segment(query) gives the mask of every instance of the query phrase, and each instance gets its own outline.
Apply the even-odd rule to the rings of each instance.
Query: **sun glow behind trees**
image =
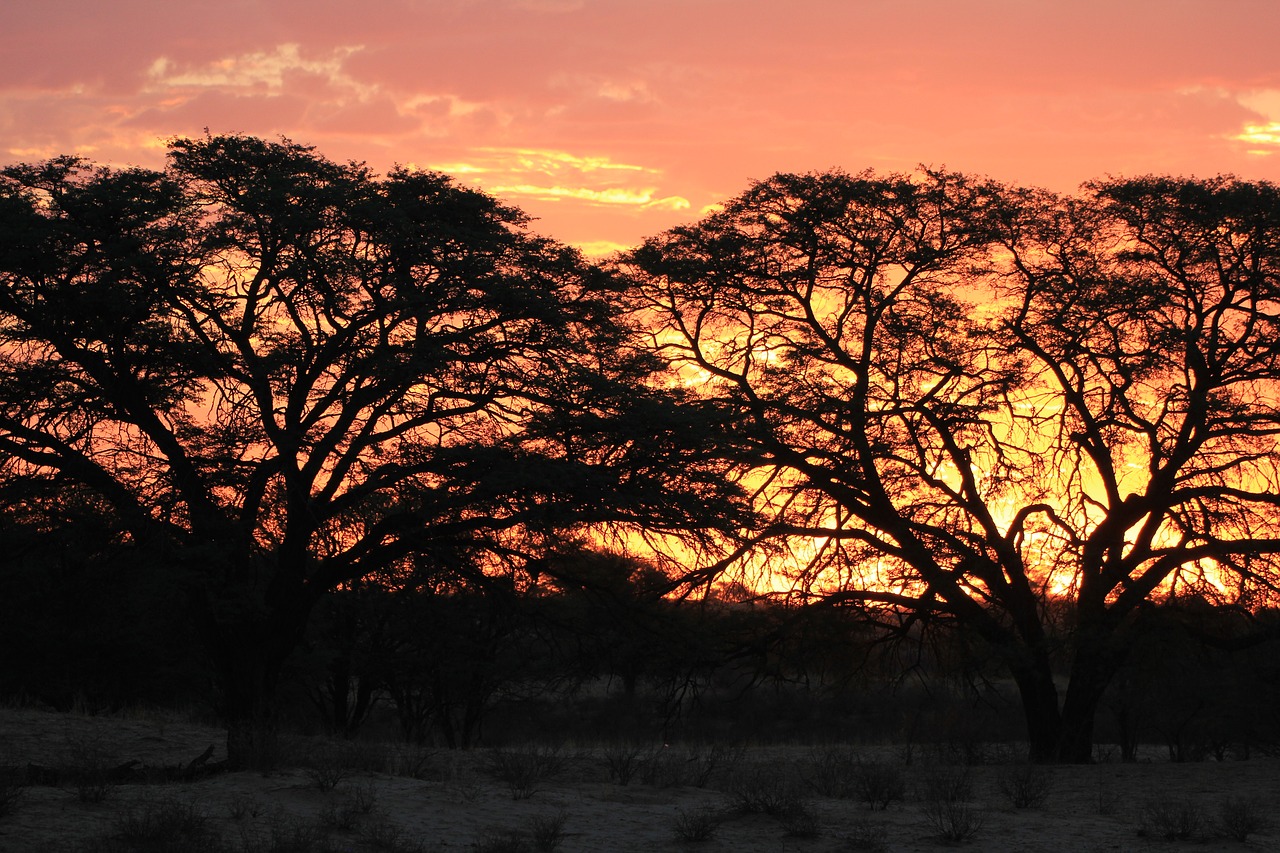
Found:
[[[1280,538],[1275,479],[1280,351],[1274,306],[1280,283],[1280,198],[1270,185],[1147,179],[1096,184],[1080,199],[1010,188],[958,174],[928,171],[915,175],[780,175],[758,184],[701,223],[662,234],[626,258],[637,280],[636,305],[659,318],[661,353],[681,370],[707,375],[698,390],[724,414],[727,471],[751,488],[765,517],[762,537],[805,538],[795,573],[801,588],[866,608],[869,614],[958,621],[979,633],[1005,660],[1022,694],[1035,758],[1088,760],[1096,704],[1119,663],[1142,604],[1165,589],[1250,604],[1274,599]],[[1070,679],[1062,702],[1054,678],[1057,658],[1069,660]],[[1069,600],[1071,628],[1064,634],[1054,598]]]
[[[1094,712],[1151,599],[1183,588],[1250,606],[1275,594],[1280,540],[1276,469],[1280,204],[1271,185],[1150,179],[1099,183],[1078,199],[1027,191],[956,173],[775,175],[694,225],[660,235],[610,269],[526,231],[523,215],[437,175],[401,168],[380,179],[358,164],[338,166],[295,144],[214,136],[174,142],[166,172],[94,170],[71,158],[6,170],[0,316],[6,341],[0,436],[14,490],[64,479],[98,492],[136,543],[161,540],[198,583],[235,730],[249,737],[317,598],[363,578],[502,573],[533,588],[558,551],[587,540],[653,548],[681,593],[708,588],[732,569],[760,573],[763,586],[859,608],[872,621],[961,625],[982,639],[1013,676],[1023,699],[1034,758],[1088,760]]]
[[[1060,245],[1022,246],[1017,254],[993,243],[987,265],[970,269],[948,285],[958,301],[954,307],[970,326],[948,332],[988,340],[972,369],[975,374],[1021,373],[1019,384],[1002,390],[1003,399],[961,437],[961,454],[938,453],[921,472],[922,479],[952,497],[971,489],[990,516],[993,530],[1017,549],[1042,599],[1070,597],[1077,593],[1079,548],[1107,519],[1111,502],[1142,493],[1162,461],[1143,440],[1144,427],[1162,441],[1175,440],[1182,424],[1178,391],[1196,383],[1187,364],[1147,364],[1140,379],[1122,375],[1159,346],[1126,322],[1123,305],[1104,332],[1115,340],[1116,353],[1092,352],[1101,361],[1070,377],[1009,347],[1006,330],[1019,309],[1018,267],[1065,264]],[[850,319],[848,280],[867,271],[839,267],[814,270],[809,292],[784,294],[757,285],[745,302],[725,308],[734,298],[718,293],[694,312],[681,310],[674,301],[656,302],[654,348],[668,357],[681,385],[714,397],[732,393],[735,385],[756,372],[766,382],[836,388],[853,384],[857,377],[837,364],[815,364],[795,356],[806,345],[780,323],[829,330],[824,345],[842,346],[843,327]],[[853,555],[848,542],[863,536],[858,518],[840,506],[807,506],[795,496],[809,485],[805,475],[782,465],[743,469],[740,478],[765,517],[780,518],[799,511],[810,521],[806,529],[791,527],[777,550],[745,561],[740,578],[769,593],[822,597],[847,589],[871,589],[918,597],[928,586],[878,548]],[[1071,407],[1063,402],[1064,385],[1077,384],[1085,408],[1112,383],[1124,384],[1125,407],[1135,423],[1112,425],[1105,461],[1079,452]],[[1241,592],[1239,577],[1211,556],[1176,566],[1155,588],[1170,596],[1188,592],[1222,602],[1234,601]],[[1228,444],[1222,451],[1224,485],[1260,496],[1277,491],[1276,440],[1266,437],[1253,454]],[[967,391],[953,397],[942,378],[932,374],[924,380],[902,382],[900,376],[882,376],[882,384],[893,386],[878,406],[883,415],[910,398],[962,404]],[[1199,541],[1179,528],[1175,518],[1163,518],[1148,535],[1148,546],[1161,553],[1185,548]],[[1246,325],[1276,313],[1274,304],[1265,300],[1239,308],[1244,316],[1221,321],[1223,329],[1242,338],[1254,334]],[[1256,402],[1262,411],[1277,411],[1277,382],[1271,378],[1247,382],[1237,396]],[[1122,259],[1142,249],[1130,234],[1094,236],[1102,252]],[[903,270],[884,269],[874,274],[888,292],[903,285]],[[1124,529],[1126,548],[1134,548],[1146,516]],[[793,224],[777,213],[764,213],[763,222],[780,232]],[[795,438],[792,442],[821,463],[827,452]],[[1194,326],[1193,318],[1172,308],[1171,327]],[[764,273],[781,280],[787,276],[786,260]],[[965,527],[964,515],[942,518],[941,526]],[[1115,268],[1108,273],[1117,280],[1143,274]],[[1270,597],[1275,590],[1256,589],[1244,598]],[[779,306],[791,296],[801,317]],[[838,426],[814,420],[808,428],[839,430]],[[1229,295],[1206,293],[1205,301],[1225,300],[1231,308]],[[991,592],[978,580],[973,592],[987,599]],[[1226,225],[1217,229],[1228,240],[1236,238]],[[1048,207],[1058,202],[1045,195],[1038,200]],[[928,503],[928,489],[915,491]]]

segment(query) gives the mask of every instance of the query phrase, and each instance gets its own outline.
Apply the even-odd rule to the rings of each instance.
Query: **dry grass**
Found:
[[[22,774],[1,775],[13,796],[7,811],[0,810],[0,850],[66,850],[78,853],[179,850],[183,853],[423,853],[447,850],[517,849],[531,853],[660,852],[698,843],[748,853],[783,850],[882,851],[931,844],[923,835],[993,853],[1071,850],[1069,839],[1087,836],[1101,849],[1175,843],[1280,849],[1265,805],[1280,798],[1280,761],[1268,758],[1226,763],[1113,765],[1045,768],[1016,764],[965,766],[902,765],[892,745],[805,747],[754,746],[744,750],[677,744],[640,749],[626,786],[608,769],[611,746],[574,743],[572,754],[537,746],[450,752],[381,744],[333,744],[333,753],[321,753],[326,742],[314,738],[296,752],[299,763],[270,773],[232,773],[189,781],[132,775],[129,782],[109,779],[122,760],[140,759],[145,767],[175,765],[208,747],[210,731],[166,725],[164,751],[151,751],[162,739],[146,721],[118,721],[26,714],[0,732],[10,745],[9,770],[32,764],[58,771],[58,778],[28,783]],[[107,767],[104,799],[80,801],[81,769]],[[1041,782],[1040,773],[1052,777],[1047,809],[1027,815]],[[1190,803],[1191,814],[1143,805],[1154,790],[1169,804]],[[906,791],[909,807],[899,805],[899,795],[874,796],[872,790]],[[13,838],[31,839],[25,847],[5,848]],[[322,785],[315,777],[318,768],[335,781]],[[514,790],[532,792],[515,804]],[[74,764],[68,745],[77,744]]]

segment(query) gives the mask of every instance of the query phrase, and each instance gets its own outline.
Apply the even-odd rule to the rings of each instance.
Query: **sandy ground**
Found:
[[[1280,850],[1280,759],[1182,764],[1162,762],[1051,768],[1051,791],[1039,808],[1013,808],[1006,792],[1017,763],[992,763],[968,768],[944,764],[926,750],[883,747],[760,747],[714,753],[680,746],[646,745],[640,755],[667,772],[635,775],[624,787],[610,772],[608,758],[621,753],[603,745],[561,745],[554,754],[564,768],[517,800],[510,785],[492,775],[495,753],[418,750],[395,744],[336,745],[322,740],[290,743],[297,769],[220,774],[195,781],[89,785],[66,778],[66,767],[115,767],[132,760],[149,769],[182,766],[213,744],[215,761],[223,754],[221,731],[160,715],[130,718],[65,715],[29,709],[0,709],[0,768],[25,775],[28,764],[64,771],[63,779],[37,784],[4,783],[10,799],[0,799],[0,851],[125,850],[126,821],[178,808],[197,815],[232,850],[455,850],[536,852],[533,827],[561,825],[563,837],[540,848],[564,851],[937,851],[948,847],[930,816],[930,789],[968,774],[969,792],[954,801],[956,819],[981,823],[962,847],[982,851]],[[873,812],[862,801],[818,795],[812,783],[824,758],[853,750],[864,760],[889,766],[904,782],[903,798]],[[797,780],[789,790],[803,790],[803,813],[779,816],[742,811],[742,791],[767,794],[782,779]],[[1251,813],[1272,819],[1272,825],[1241,843],[1213,830],[1224,802],[1243,802]],[[1152,806],[1181,806],[1205,820],[1193,839],[1168,841],[1156,836]],[[709,840],[694,842],[680,838],[709,817],[715,816]],[[699,768],[710,768],[698,787]]]

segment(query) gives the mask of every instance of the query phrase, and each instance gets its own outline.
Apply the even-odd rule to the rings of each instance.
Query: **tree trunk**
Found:
[[[1062,703],[1059,708],[1059,692],[1053,680],[1052,669],[1047,658],[1024,668],[1014,668],[1014,677],[1019,689],[1027,727],[1030,760],[1037,763],[1092,763],[1095,721],[1104,692],[1118,669],[1119,660],[1108,653],[1106,645],[1081,645],[1077,650]]]
[[[279,758],[276,698],[276,678],[259,651],[240,644],[236,648],[223,650],[219,676],[222,697],[221,710],[227,730],[227,761],[231,770],[253,769],[264,770],[273,767]]]
[[[1062,727],[1058,691],[1053,679],[1051,670],[1046,659],[1042,665],[1015,669],[1013,675],[1019,690],[1026,725],[1029,748],[1029,760],[1035,763],[1055,763],[1059,761],[1059,745]]]
[[[221,691],[220,712],[228,729],[227,758],[230,769],[269,769],[280,759],[278,744],[278,691],[285,664],[301,642],[303,629],[313,603],[301,587],[296,599],[266,611],[264,615],[233,617],[221,620],[211,638],[210,653],[217,665],[218,686]]]
[[[1117,673],[1124,659],[1123,646],[1112,632],[1097,628],[1088,630],[1082,628],[1077,631],[1076,647],[1061,715],[1062,725],[1058,760],[1065,763],[1090,763],[1093,759],[1095,721],[1105,692]]]

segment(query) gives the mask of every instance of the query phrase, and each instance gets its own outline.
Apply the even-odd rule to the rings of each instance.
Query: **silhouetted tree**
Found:
[[[773,518],[761,537],[788,537],[796,546],[797,580],[804,591],[862,607],[902,629],[915,620],[959,623],[989,646],[1018,685],[1034,760],[1088,761],[1099,698],[1122,660],[1144,603],[1185,585],[1252,606],[1275,591],[1280,532],[1277,436],[1280,432],[1280,190],[1270,184],[1145,179],[1097,184],[1078,200],[1013,189],[957,174],[925,172],[914,176],[780,175],[758,184],[700,223],[662,234],[628,256],[638,306],[653,311],[655,348],[724,415],[725,428],[715,438],[727,465]],[[1055,664],[1066,660],[1069,676],[1064,696],[1055,683]],[[1057,595],[1073,602],[1065,618],[1050,604]]]
[[[437,174],[398,169],[381,179],[359,164],[338,165],[297,144],[234,136],[173,140],[166,171],[98,169],[72,156],[5,169],[0,184],[0,455],[14,476],[57,475],[91,490],[110,506],[129,543],[161,543],[190,584],[228,727],[228,758],[241,765],[270,750],[281,666],[300,641],[315,603],[329,589],[451,543],[510,555],[534,549],[547,530],[593,523],[624,523],[664,531],[715,528],[727,518],[702,512],[725,497],[685,437],[688,414],[671,407],[678,392],[643,387],[655,361],[636,350],[606,297],[613,284],[571,250],[527,233],[523,214]]]

